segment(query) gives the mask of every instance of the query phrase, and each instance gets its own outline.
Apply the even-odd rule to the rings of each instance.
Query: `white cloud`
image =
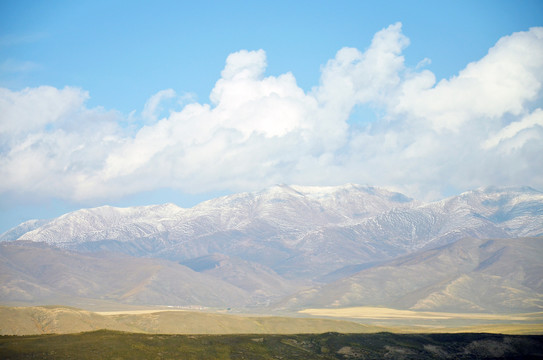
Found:
[[[144,106],[142,113],[142,118],[149,122],[155,122],[159,115],[161,104],[164,100],[172,99],[176,97],[176,92],[172,89],[165,89],[167,90],[162,90],[151,96]]]
[[[399,115],[415,117],[429,122],[435,130],[458,130],[466,121],[482,121],[481,119],[496,119],[507,114],[520,115],[525,109],[525,104],[536,99],[540,95],[543,70],[543,28],[534,28],[527,32],[521,32],[501,38],[483,59],[470,64],[455,77],[442,80],[434,87],[432,74],[425,72],[415,75],[403,83],[403,93],[396,103],[391,104],[394,111]]]
[[[66,87],[60,90],[49,86],[43,86],[35,88],[27,88],[20,91],[12,91],[0,87],[0,135],[8,136],[26,132],[32,132],[37,131],[48,125],[57,124],[65,120],[74,113],[81,110],[84,102],[88,99],[88,93],[76,88]]]
[[[510,124],[503,128],[496,134],[486,140],[483,145],[483,149],[488,150],[494,148],[510,139],[518,138],[521,132],[526,132],[536,127],[543,129],[543,110],[538,108],[533,112],[519,121]],[[517,148],[522,147],[528,139],[524,136],[519,144],[518,142],[514,147]],[[540,138],[534,133],[532,133],[531,138]]]
[[[226,65],[224,69],[221,73],[222,79],[227,80],[237,80],[246,79],[259,80],[263,75],[267,65],[265,52],[263,50],[253,51],[242,50],[240,51],[229,55],[226,60]]]
[[[88,94],[80,89],[41,87],[19,91],[0,89],[0,192],[17,192],[43,194],[77,200],[100,199],[167,187],[193,192],[228,189],[234,191],[255,189],[275,183],[328,184],[354,182],[396,187],[414,195],[432,197],[452,187],[462,189],[489,184],[525,184],[543,188],[543,177],[537,154],[543,153],[541,97],[543,78],[543,28],[538,28],[504,37],[480,60],[469,65],[452,78],[436,82],[434,74],[427,70],[406,68],[402,52],[409,43],[399,23],[377,32],[367,51],[344,47],[323,66],[320,84],[307,93],[298,87],[293,73],[266,77],[266,53],[262,50],[236,52],[227,57],[225,67],[210,96],[211,104],[191,102],[179,109],[173,108],[162,118],[167,101],[178,98],[172,89],[161,91],[151,97],[143,107],[141,117],[148,122],[134,131],[120,126],[119,114],[84,107]],[[384,114],[363,128],[350,126],[348,120],[356,106],[368,106]]]
[[[344,48],[339,51],[334,59],[330,60],[323,69],[321,79],[321,85],[314,90],[320,103],[334,107],[337,112],[348,114],[355,103],[384,102],[400,81],[400,73],[404,68],[404,61],[401,51],[409,44],[409,40],[401,33],[401,24],[397,23],[379,32],[375,35],[371,45],[367,51],[363,53],[353,48]]]
[[[70,199],[74,196],[75,189],[91,174],[101,167],[104,159],[112,148],[118,145],[119,138],[122,137],[118,123],[119,117],[115,112],[106,112],[100,109],[89,110],[84,107],[84,103],[88,96],[87,92],[74,88],[67,87],[61,90],[51,87],[44,86],[36,88],[26,89],[17,92],[0,88],[0,171],[2,175],[0,182],[0,193],[11,192],[31,195],[57,196]],[[87,199],[93,194],[86,194]]]

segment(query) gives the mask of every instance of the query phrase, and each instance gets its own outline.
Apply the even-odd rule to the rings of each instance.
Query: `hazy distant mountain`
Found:
[[[542,311],[543,304],[543,237],[535,238],[501,239],[488,240],[468,238],[431,250],[420,251],[361,271],[355,274],[320,287],[307,289],[287,299],[277,306],[284,308],[305,308],[365,306],[382,306],[401,309],[461,312],[499,312]]]
[[[336,187],[313,187],[278,185],[258,192],[237,194],[206,201],[190,209],[184,209],[172,204],[125,208],[103,207],[79,210],[45,222],[26,222],[2,235],[0,239],[12,245],[42,242],[60,249],[47,249],[55,258],[83,257],[81,261],[103,261],[97,254],[118,253],[133,256],[125,260],[136,270],[139,257],[147,263],[140,268],[150,272],[149,264],[162,261],[160,279],[144,274],[130,286],[136,287],[147,279],[153,280],[121,301],[184,303],[200,299],[203,305],[229,303],[262,304],[296,292],[300,287],[332,282],[334,286],[349,279],[357,284],[352,275],[363,277],[381,268],[376,266],[385,262],[395,269],[401,269],[400,265],[390,261],[406,255],[418,256],[427,250],[464,240],[455,246],[489,238],[508,239],[543,236],[543,193],[527,187],[507,188],[483,188],[435,202],[425,203],[379,188],[349,184]],[[412,295],[405,293],[402,298],[413,300],[394,303],[393,296],[378,291],[339,299],[339,304],[365,304],[368,300],[406,307],[437,308],[457,307],[463,309],[503,309],[502,303],[491,304],[469,300],[462,306],[450,299],[431,302],[427,296],[447,298],[430,275],[438,275],[439,261],[419,268],[410,275],[423,278],[427,294],[416,286]],[[2,301],[14,300],[14,294],[29,292],[28,298],[35,298],[54,290],[46,277],[37,277],[36,272],[18,272],[17,267],[9,267],[10,257],[4,257],[0,266],[9,268],[10,291],[4,290]],[[216,302],[206,295],[183,298],[183,293],[193,288],[194,279],[204,282],[193,289],[204,292],[205,285],[217,280],[231,297],[225,302]],[[72,292],[83,291],[83,296],[105,296],[103,292],[92,293],[76,289],[109,280],[106,276],[85,282],[94,272],[79,272],[66,265],[65,274],[78,274],[77,281],[70,279]],[[511,288],[520,291],[519,298],[533,299],[539,288],[518,288],[516,284]],[[483,273],[477,272],[478,279],[460,280],[465,284],[489,283],[488,278],[480,279]],[[187,287],[178,287],[170,279],[187,277]],[[538,266],[542,261],[537,258],[529,258],[525,266]],[[510,300],[521,308],[539,308],[538,301],[533,306]],[[131,271],[115,267],[110,273]],[[330,305],[334,304],[324,300],[314,304]],[[539,249],[540,240],[535,241],[533,248]],[[476,248],[469,247],[462,251],[470,253]],[[159,288],[168,282],[171,289]],[[168,276],[170,270],[181,274]],[[506,240],[512,243],[524,244],[516,240]],[[171,297],[162,297],[171,290]]]
[[[212,254],[188,260],[181,263],[195,271],[218,278],[228,283],[236,286],[248,292],[252,296],[251,303],[263,305],[268,304],[271,300],[283,297],[290,294],[297,289],[296,283],[283,278],[270,269],[257,263],[254,263],[220,254]]]
[[[39,246],[22,242],[0,244],[0,300],[4,302],[19,302],[74,305],[80,304],[82,299],[92,299],[129,304],[149,304],[182,306],[195,305],[218,306],[223,307],[247,305],[249,293],[211,276],[196,272],[187,267],[167,260],[105,255],[81,254],[43,245]]]

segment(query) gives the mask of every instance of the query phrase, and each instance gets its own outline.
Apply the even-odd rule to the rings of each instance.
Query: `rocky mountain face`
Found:
[[[176,305],[198,304],[209,306],[263,306],[271,303],[286,307],[317,306],[385,305],[416,309],[458,309],[464,311],[501,311],[508,303],[511,309],[540,309],[541,288],[530,274],[538,274],[542,257],[527,256],[540,252],[543,232],[543,193],[527,187],[479,189],[436,202],[424,203],[384,189],[349,184],[337,187],[313,187],[278,185],[258,192],[237,194],[209,200],[187,210],[172,204],[126,208],[103,207],[79,210],[48,221],[28,221],[1,235],[2,302],[40,299],[40,291],[61,291],[47,280],[54,275],[40,275],[40,269],[28,265],[31,261],[42,262],[42,266],[56,272],[67,295],[104,299],[129,303]],[[489,284],[488,294],[507,288],[499,300],[476,300],[457,291],[473,292],[483,284]],[[488,255],[493,246],[482,247],[484,239],[492,239],[505,249]],[[123,276],[135,276],[130,284],[113,294]],[[89,271],[78,272],[76,262],[88,264]],[[517,274],[516,278],[499,272],[506,268]],[[452,252],[445,262],[443,252],[439,257],[435,251]],[[408,260],[419,265],[406,268],[404,262]],[[29,253],[18,257],[12,255],[17,251]],[[225,301],[217,301],[218,288]],[[487,266],[489,259],[495,259],[492,266]],[[100,269],[92,267],[93,263],[102,265]],[[297,292],[303,287],[307,294]]]

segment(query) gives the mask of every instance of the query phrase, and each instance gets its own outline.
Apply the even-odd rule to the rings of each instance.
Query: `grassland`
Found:
[[[77,334],[29,336],[0,336],[0,358],[5,359],[174,359],[204,359],[208,360],[221,359],[362,359],[441,359],[445,358],[464,359],[543,359],[543,336],[519,336],[487,334],[397,334],[386,333],[366,334],[340,334],[336,333],[291,335],[162,335],[126,333],[102,330]]]
[[[306,309],[299,312],[319,316],[327,316],[357,319],[427,319],[438,320],[463,319],[488,320],[515,321],[543,321],[543,312],[529,313],[505,314],[475,313],[460,313],[438,312],[431,312],[402,310],[380,307],[348,307],[350,308],[324,309]]]
[[[430,312],[402,310],[380,307],[351,307],[347,308],[305,309],[298,313],[320,317],[356,320],[382,327],[394,332],[446,332],[450,333],[465,332],[477,332],[519,334],[543,334],[543,312],[503,314],[477,313],[464,313]]]
[[[185,311],[134,310],[96,313],[74,308],[57,306],[36,307],[0,307],[0,359],[285,359],[447,359],[543,359],[542,313],[493,315],[485,314],[424,313],[382,308],[308,309],[299,314],[307,317],[254,316]],[[472,324],[464,327],[442,326],[458,322]],[[356,319],[367,323],[348,321],[343,319]],[[309,315],[332,317],[328,318],[314,318]],[[382,326],[373,325],[380,322]]]
[[[26,335],[78,333],[104,329],[119,331],[141,333],[196,334],[284,334],[333,332],[350,333],[374,333],[378,332],[407,333],[443,333],[476,332],[525,335],[543,334],[543,313],[509,314],[480,314],[421,312],[371,307],[362,307],[338,309],[309,309],[301,311],[297,316],[276,316],[236,315],[212,312],[179,310],[135,309],[121,311],[93,312],[61,306],[9,307],[0,307],[0,335]]]
[[[96,313],[74,308],[57,306],[43,306],[41,307],[0,307],[0,335],[64,334],[105,329],[120,331],[143,333],[194,334],[241,334],[245,333],[262,334],[322,333],[332,331],[348,333],[366,333],[384,331],[381,327],[342,320],[332,319],[270,316],[245,316],[203,312],[181,311],[139,311]]]

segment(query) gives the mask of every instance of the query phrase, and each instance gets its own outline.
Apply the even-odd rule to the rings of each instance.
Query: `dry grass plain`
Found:
[[[502,314],[430,312],[393,309],[382,307],[350,307],[348,308],[326,308],[302,310],[298,313],[319,317],[332,318],[356,321],[383,327],[393,332],[480,332],[514,334],[543,334],[543,312]]]
[[[291,316],[278,316],[247,314],[228,314],[206,311],[194,311],[182,309],[139,309],[93,312],[74,308],[57,306],[8,307],[0,305],[0,335],[30,335],[59,333],[74,333],[104,329],[140,333],[189,334],[282,334],[335,332],[344,333],[373,333],[385,331],[395,333],[442,333],[479,332],[523,335],[528,334],[543,334],[543,312],[518,314],[456,313],[424,312],[375,307],[358,307],[338,309],[307,309]]]
[[[232,315],[219,313],[169,310],[164,311],[142,310],[121,311],[102,313],[97,313],[74,308],[53,306],[35,307],[0,307],[0,335],[21,335],[60,334],[75,333],[103,329],[139,333],[188,334],[282,334],[335,332],[348,333],[369,333],[387,330],[376,326],[343,320],[306,317],[263,316],[249,315]]]

